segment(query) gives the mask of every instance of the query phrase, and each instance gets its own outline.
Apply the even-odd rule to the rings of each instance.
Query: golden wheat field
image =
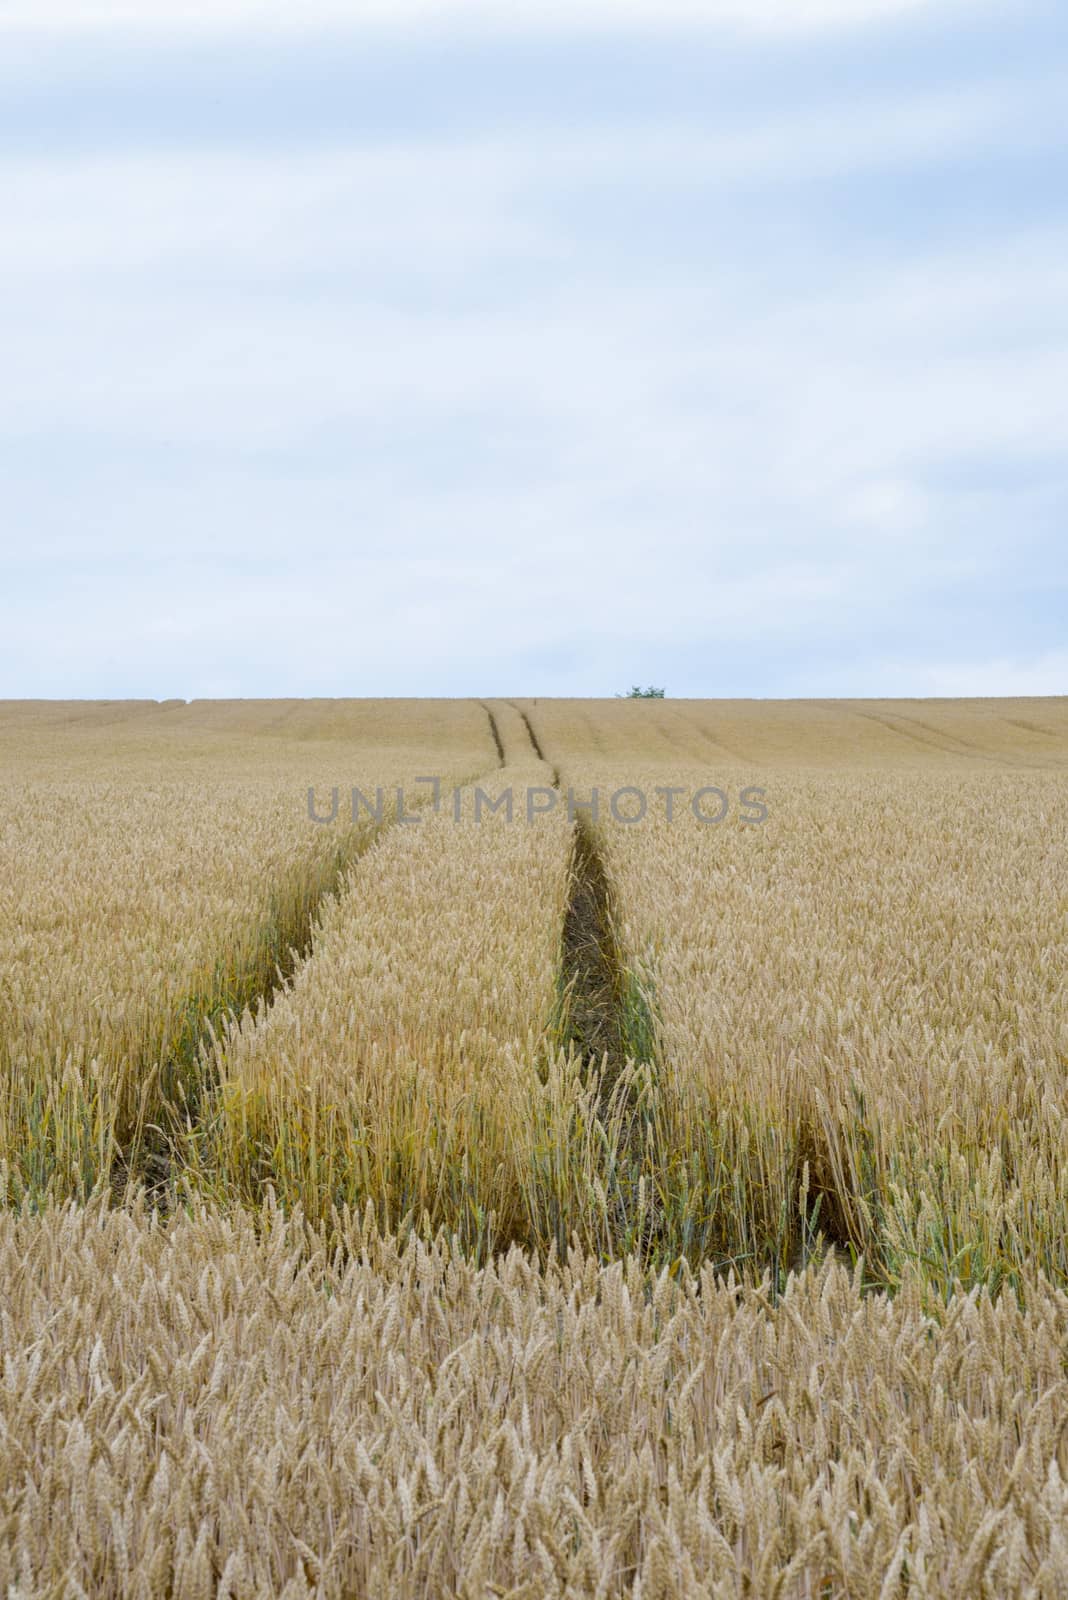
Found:
[[[0,706],[0,1590],[11,1600],[40,1596],[765,1597],[1059,1596],[1068,1593],[1068,700],[765,702],[496,700],[28,703]]]

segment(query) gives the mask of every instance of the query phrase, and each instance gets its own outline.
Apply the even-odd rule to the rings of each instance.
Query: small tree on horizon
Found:
[[[624,694],[617,694],[616,698],[654,698],[661,699],[665,697],[665,688],[649,687],[643,688],[636,685]]]

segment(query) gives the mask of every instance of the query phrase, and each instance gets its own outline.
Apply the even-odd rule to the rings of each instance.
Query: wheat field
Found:
[[[340,773],[354,784],[385,785],[383,805],[396,803],[393,788],[418,776],[426,762],[459,781],[487,763],[484,712],[457,702],[431,713],[410,702],[387,714],[382,708],[293,702],[204,707],[129,703],[115,704],[11,706],[0,719],[0,798],[0,1185],[14,1201],[50,1192],[89,1195],[180,1089],[190,1089],[189,1061],[205,1019],[243,1008],[268,988],[340,867],[372,838],[376,824],[365,808],[352,823],[351,795],[334,828],[309,823],[306,787],[332,788]]]
[[[0,1588],[21,1596],[1057,1596],[1068,1581],[1068,701],[491,701],[12,703],[0,707]]]

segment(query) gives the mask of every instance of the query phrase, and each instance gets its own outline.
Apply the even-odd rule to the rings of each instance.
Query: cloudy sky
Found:
[[[0,0],[0,696],[177,696],[315,694],[608,694],[641,680],[681,695],[913,695],[1068,693],[1068,12],[1022,0],[315,0],[296,6],[241,0]]]

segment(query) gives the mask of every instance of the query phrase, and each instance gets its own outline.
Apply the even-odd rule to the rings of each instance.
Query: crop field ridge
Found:
[[[259,957],[212,996],[191,995],[184,1008],[185,1018],[177,1043],[158,1069],[162,1098],[158,1121],[134,1127],[115,1150],[110,1187],[117,1196],[129,1187],[143,1185],[151,1202],[167,1210],[174,1172],[176,1143],[198,1122],[202,1100],[215,1083],[215,1043],[238,1016],[269,1008],[276,996],[311,953],[322,907],[337,891],[346,871],[377,839],[393,819],[351,830],[342,840],[321,873],[310,882],[271,889]]]
[[[157,1122],[140,1119],[115,1149],[109,1186],[116,1197],[143,1187],[149,1202],[165,1211],[170,1207],[176,1170],[181,1164],[180,1148],[196,1130],[204,1101],[218,1088],[218,1044],[242,1016],[265,1014],[302,965],[312,957],[324,907],[338,895],[350,870],[397,821],[396,808],[379,820],[370,819],[345,831],[317,874],[272,888],[258,957],[211,996],[189,996],[178,1041],[158,1070],[161,1104]],[[494,719],[489,715],[495,742],[501,748]]]
[[[486,712],[498,759],[498,764],[502,769],[506,763],[505,752],[496,719],[488,706],[484,702],[480,702]]]
[[[534,729],[528,714],[513,702],[509,702],[517,711],[525,726],[533,750],[538,760],[546,761],[546,758],[542,746]],[[560,781],[557,776],[556,782]]]
[[[191,995],[185,1004],[185,1019],[176,1043],[159,1068],[161,1103],[157,1121],[135,1125],[119,1143],[112,1162],[111,1189],[116,1196],[143,1185],[150,1202],[165,1211],[169,1208],[174,1175],[176,1146],[198,1123],[202,1102],[216,1082],[215,1044],[237,1017],[267,1009],[312,952],[321,907],[337,892],[346,871],[376,840],[392,819],[353,830],[340,841],[323,872],[310,884],[272,888],[259,957],[212,995]]]
[[[592,830],[580,819],[574,828],[569,897],[562,938],[562,974],[566,1006],[565,1044],[588,1064],[591,1058],[602,1065],[605,1089],[617,1078],[626,1057],[621,1013],[622,978],[611,914],[608,878]]]
[[[592,1060],[599,1067],[601,1091],[606,1098],[618,1079],[628,1056],[628,1030],[624,1013],[629,985],[616,935],[611,886],[595,829],[580,815],[573,822],[572,850],[569,868],[569,895],[562,933],[561,978],[565,1010],[563,1045],[580,1058],[586,1071]],[[527,713],[519,711],[536,757],[549,764]],[[558,768],[553,767],[553,786],[559,791],[562,782]]]

